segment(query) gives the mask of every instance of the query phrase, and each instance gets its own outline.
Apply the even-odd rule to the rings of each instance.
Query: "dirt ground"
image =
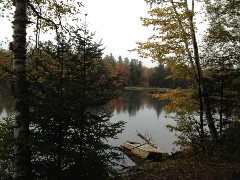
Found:
[[[190,159],[185,160],[168,160],[163,162],[151,163],[146,163],[140,166],[134,167],[129,169],[125,175],[123,179],[130,180],[240,180],[240,162],[218,162],[198,161]]]

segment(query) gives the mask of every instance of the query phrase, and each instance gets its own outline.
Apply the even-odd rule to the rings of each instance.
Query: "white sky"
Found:
[[[95,41],[98,42],[102,39],[103,47],[105,46],[104,55],[108,55],[112,53],[116,59],[117,59],[121,54],[122,58],[128,57],[130,59],[137,59],[143,62],[143,66],[152,67],[157,65],[157,63],[152,63],[150,59],[144,59],[140,58],[136,52],[130,52],[127,50],[133,49],[137,47],[136,42],[146,42],[147,38],[153,34],[151,27],[143,27],[141,22],[140,17],[146,17],[149,7],[144,0],[82,0],[84,6],[81,13],[83,15],[87,12],[87,19],[89,30],[92,32],[96,32]],[[0,41],[6,41],[5,38],[12,39],[12,33],[13,31],[11,27],[12,23],[0,17]]]
[[[82,0],[84,6],[83,10],[83,14],[88,13],[87,20],[89,23],[89,27],[91,31],[96,31],[96,36],[97,40],[103,39],[103,45],[106,46],[104,53],[110,55],[108,54],[112,53],[116,59],[121,54],[122,58],[127,57],[130,59],[137,59],[143,62],[143,65],[150,67],[158,66],[158,62],[152,63],[150,59],[144,59],[140,58],[136,52],[128,52],[128,50],[133,49],[137,47],[136,42],[146,42],[148,37],[154,34],[154,33],[151,27],[143,27],[140,17],[147,17],[149,13],[147,13],[150,8],[144,0]],[[199,43],[201,38],[199,38],[205,29],[206,27],[206,22],[201,24],[197,24],[199,31],[197,32]],[[195,11],[200,11],[202,3],[196,3]],[[200,14],[196,16],[199,22],[201,16]]]
[[[130,59],[138,59],[142,61],[145,66],[156,66],[156,63],[153,64],[150,59],[141,59],[136,52],[128,52],[128,50],[132,49],[137,47],[136,41],[145,42],[152,33],[151,28],[143,27],[140,18],[140,16],[144,17],[147,16],[147,11],[149,10],[149,6],[145,2],[144,0],[82,0],[84,6],[83,12],[88,14],[87,18],[87,22],[89,22],[89,29],[92,31],[96,31],[96,39],[99,40],[103,39],[102,43],[106,47],[104,53],[108,54],[112,53],[116,59],[121,54],[122,58],[127,57]]]
[[[136,42],[139,41],[144,43],[151,34],[151,28],[143,27],[140,18],[140,16],[144,17],[147,16],[147,11],[149,10],[149,6],[145,2],[144,0],[82,0],[84,6],[81,13],[82,14],[88,13],[87,20],[90,32],[96,32],[95,41],[98,42],[102,39],[102,43],[105,48],[104,55],[109,55],[111,52],[117,60],[118,56],[127,57],[130,59],[137,59],[143,62],[143,65],[150,67],[156,66],[157,63],[153,64],[150,59],[143,59],[139,57],[137,53],[133,52],[128,52],[128,50],[132,49],[137,47]],[[0,42],[6,42],[6,38],[12,42],[12,24],[7,20],[0,17]],[[8,45],[4,45],[5,48]]]

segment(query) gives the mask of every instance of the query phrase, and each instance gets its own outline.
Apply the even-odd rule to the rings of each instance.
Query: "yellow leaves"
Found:
[[[155,31],[159,31],[157,35],[152,35],[146,43],[138,43],[138,47],[137,51],[143,56],[148,57],[155,59],[171,68],[172,72],[174,73],[172,77],[187,79],[191,79],[194,73],[194,69],[192,68],[190,63],[191,61],[186,51],[190,48],[190,27],[187,18],[192,15],[190,11],[183,11],[184,4],[178,7],[177,15],[173,10],[173,8],[169,7],[163,8],[156,8],[150,11],[151,18],[142,18],[144,21],[144,25],[148,26],[153,25]],[[174,112],[178,114],[188,114],[197,111],[199,108],[198,102],[195,97],[195,92],[191,89],[186,90],[180,89],[172,90],[164,94],[155,94],[154,97],[161,100],[166,99],[171,101],[166,107],[167,112]]]
[[[37,81],[39,83],[43,83],[44,82],[44,78],[43,77],[39,77]]]
[[[73,6],[72,8],[67,6],[63,6],[62,3],[64,2],[60,3],[55,3],[57,2],[53,3],[53,6],[52,4],[54,11],[55,9],[55,13],[56,17],[58,14],[62,14],[71,13],[73,9],[72,10]]]
[[[191,79],[193,76],[195,71],[194,68],[191,67],[186,64],[179,62],[180,63],[176,63],[173,61],[169,61],[169,63],[167,64],[173,74],[172,76],[176,78],[187,79]],[[179,61],[181,61],[180,59]]]
[[[148,11],[149,16],[145,18],[141,18],[144,26],[152,26],[153,28],[154,34],[147,39],[147,42],[141,43],[138,42],[138,48],[134,49],[134,51],[138,52],[141,57],[147,58],[151,58],[158,61],[170,67],[174,74],[173,77],[181,77],[185,79],[192,78],[194,69],[192,68],[194,65],[192,59],[193,55],[192,48],[191,25],[189,21],[189,17],[195,16],[193,9],[188,9],[192,6],[189,6],[188,2],[184,0],[173,1],[168,0],[170,1],[166,1],[157,7],[156,6]]]
[[[67,25],[70,21],[78,21],[80,17],[79,15],[80,13],[80,7],[82,7],[82,3],[78,0],[53,0],[55,1],[47,0],[38,0],[36,1],[30,0],[31,8],[29,8],[28,15],[29,19],[31,19],[31,21],[36,22],[37,18],[37,15],[39,18],[39,14],[42,18],[43,17],[41,21],[38,21],[38,27],[36,28],[41,28],[41,32],[56,32],[51,30],[56,30],[57,27],[60,32],[60,25],[59,27],[60,23],[62,27]]]
[[[170,103],[166,106],[166,110],[168,113],[173,112],[180,114],[183,114],[192,112],[197,110],[198,108],[198,102],[193,98],[194,96],[194,91],[191,89],[184,89],[178,88],[176,89],[167,91],[167,93],[161,94],[154,94],[153,97],[162,100],[170,100]]]

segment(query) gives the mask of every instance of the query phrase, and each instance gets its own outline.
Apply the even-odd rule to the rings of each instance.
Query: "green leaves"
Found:
[[[13,133],[13,117],[9,116],[7,117],[5,117],[0,120],[0,161],[0,177],[8,179],[8,178],[12,177],[13,173],[13,160],[14,162],[13,151],[14,140]]]

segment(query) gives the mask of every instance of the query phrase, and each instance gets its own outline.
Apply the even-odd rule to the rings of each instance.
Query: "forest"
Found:
[[[123,60],[121,56],[120,55],[117,59],[111,54],[103,57],[103,62],[105,65],[106,71],[110,73],[108,74],[111,76],[121,76],[121,80],[117,83],[122,86],[133,86],[150,87],[173,88],[181,87],[182,88],[186,88],[191,84],[191,80],[187,80],[179,78],[168,78],[173,74],[170,69],[162,64],[157,65],[159,66],[153,67],[146,67],[142,65],[142,62],[137,59],[131,59],[130,61],[128,57],[124,58]]]
[[[110,122],[113,110],[107,106],[110,101],[117,98],[121,90],[127,86],[135,86],[169,88],[168,92],[151,94],[155,98],[161,100],[170,100],[165,109],[169,113],[174,113],[173,117],[177,125],[168,125],[169,131],[178,132],[178,140],[174,143],[179,146],[182,153],[186,152],[193,158],[212,161],[240,162],[240,90],[240,30],[240,3],[236,0],[144,0],[149,7],[148,17],[141,17],[142,25],[152,29],[152,35],[144,42],[136,42],[137,47],[130,50],[138,53],[141,58],[146,58],[158,62],[158,66],[153,68],[144,67],[140,60],[120,56],[116,58],[112,54],[103,56],[104,52],[103,44],[94,42],[94,33],[89,31],[86,19],[81,19],[79,15],[84,5],[79,1],[70,0],[66,1],[19,0],[13,1],[0,1],[2,16],[12,22],[13,32],[13,41],[9,42],[9,48],[0,47],[0,77],[1,94],[6,89],[10,92],[13,106],[13,113],[0,121],[0,179],[15,179],[19,180],[42,179],[58,180],[73,179],[122,179],[121,175],[116,167],[123,156],[120,148],[106,143],[109,138],[115,138],[124,128],[124,121]],[[208,24],[200,42],[197,33],[200,19],[196,18],[199,12],[197,8],[198,2],[204,6],[204,17]],[[44,40],[43,35],[49,33],[55,40]]]

